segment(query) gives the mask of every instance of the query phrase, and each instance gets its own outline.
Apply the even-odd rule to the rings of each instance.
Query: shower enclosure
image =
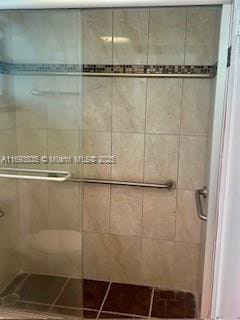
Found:
[[[211,268],[213,252],[212,236],[215,232],[217,187],[224,109],[224,89],[227,72],[228,33],[231,9],[229,5],[219,6],[188,6],[182,7],[31,10],[9,10],[0,12],[0,73],[1,80],[0,103],[0,261],[0,315],[13,314],[17,317],[30,315],[87,318],[192,318],[205,315],[209,312],[211,296]]]

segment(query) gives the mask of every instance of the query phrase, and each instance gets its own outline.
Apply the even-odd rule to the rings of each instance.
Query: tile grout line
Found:
[[[155,288],[153,286],[152,288],[151,296],[150,303],[149,312],[148,317],[151,318],[152,311],[153,301]]]
[[[52,311],[53,308],[55,304],[64,290],[66,286],[70,280],[70,278],[67,278],[65,282],[60,290],[58,294],[50,306],[49,310],[48,311],[48,312]]]
[[[110,281],[107,289],[103,300],[97,315],[96,319],[99,319],[99,317],[101,313],[106,300],[110,290],[111,286],[111,282]]]
[[[31,275],[31,273],[28,273],[24,278],[16,287],[13,291],[14,294],[17,294],[17,291],[22,287],[25,282]]]

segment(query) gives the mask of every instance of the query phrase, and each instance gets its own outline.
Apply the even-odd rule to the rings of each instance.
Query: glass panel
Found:
[[[1,133],[0,138],[1,166],[29,169],[70,171],[74,177],[81,177],[81,164],[72,161],[73,157],[82,153],[82,131],[81,75],[69,76],[69,70],[81,66],[81,10],[41,10],[37,11],[14,11],[1,13],[1,56],[2,66],[9,69],[1,76]],[[82,257],[81,224],[82,188],[80,183],[21,179],[17,180],[10,179],[6,180],[0,179],[1,199],[0,208],[5,214],[0,223],[1,233],[1,255],[0,280],[1,290],[5,288],[1,296],[2,306],[24,310],[81,316],[82,302]],[[20,172],[25,175],[45,176],[56,178],[53,173]],[[60,70],[68,72],[66,77],[55,73]],[[12,174],[16,172],[3,172]]]
[[[179,7],[147,9],[41,10],[0,12],[1,79],[0,106],[0,155],[1,167],[15,169],[11,171],[0,170],[0,252],[0,279],[1,303],[5,310],[12,309],[87,318],[122,318],[145,317],[168,318],[195,318],[198,314],[197,305],[201,295],[201,270],[204,241],[201,237],[201,224],[196,211],[194,194],[196,189],[203,187],[205,171],[207,141],[211,141],[212,102],[216,64],[220,7]],[[24,179],[4,179],[3,174],[25,175]],[[168,180],[176,182],[176,188],[167,191]],[[16,169],[34,169],[39,171],[16,171]],[[195,79],[182,79],[191,75]],[[159,77],[149,78],[149,73]]]

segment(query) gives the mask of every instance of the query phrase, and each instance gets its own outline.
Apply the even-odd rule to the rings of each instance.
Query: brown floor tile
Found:
[[[178,300],[167,300],[166,303],[167,303],[166,310],[165,318],[184,318],[185,316],[185,312],[184,303],[182,301]]]
[[[84,308],[94,309],[98,310],[100,308],[106,293],[109,284],[108,282],[91,280],[84,280],[83,296],[84,298]]]
[[[64,289],[57,301],[56,304],[56,305],[61,306],[65,306],[78,308],[82,308],[83,304],[83,296],[82,291],[83,281],[79,279],[70,279]]]
[[[23,310],[39,311],[44,312],[48,312],[49,308],[50,310],[50,305],[44,305],[31,303],[27,303],[19,301],[16,303],[15,303],[13,307],[16,308]]]
[[[125,319],[138,318],[134,316],[124,315],[112,313],[101,312],[100,316],[99,317],[99,318],[103,318],[110,319],[108,318],[115,319]]]
[[[11,283],[9,283],[9,284],[1,294],[0,296],[2,297],[6,295],[12,294],[25,279],[26,278],[28,274],[24,273],[17,275]]]
[[[89,319],[96,319],[96,318],[98,314],[98,313],[97,311],[89,310],[85,310],[83,311],[84,313],[84,318]]]
[[[114,312],[131,314],[147,316],[149,312],[151,295],[152,288],[145,286],[130,285],[126,284],[122,284],[112,283],[108,296],[103,307],[103,311],[107,311]]]
[[[82,313],[84,312],[80,309],[74,309],[62,307],[56,306],[55,306],[51,309],[50,313],[55,314],[67,315],[68,316],[79,317],[80,320],[82,317]]]
[[[18,293],[20,296],[20,300],[22,300],[42,303],[51,304],[56,298],[64,284],[67,278],[61,277],[49,276],[45,275],[41,275],[31,274],[25,281],[21,287],[18,291]]]
[[[154,295],[153,299],[151,315],[153,317],[160,318],[164,318],[166,314],[166,300],[161,297],[166,296],[171,296],[169,295],[162,294],[163,292],[163,291],[156,289],[154,291]]]

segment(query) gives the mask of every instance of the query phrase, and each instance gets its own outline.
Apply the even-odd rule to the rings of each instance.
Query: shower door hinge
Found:
[[[232,47],[230,47],[232,46],[228,47],[228,51],[227,62],[227,67],[230,67],[231,63],[231,55]]]

